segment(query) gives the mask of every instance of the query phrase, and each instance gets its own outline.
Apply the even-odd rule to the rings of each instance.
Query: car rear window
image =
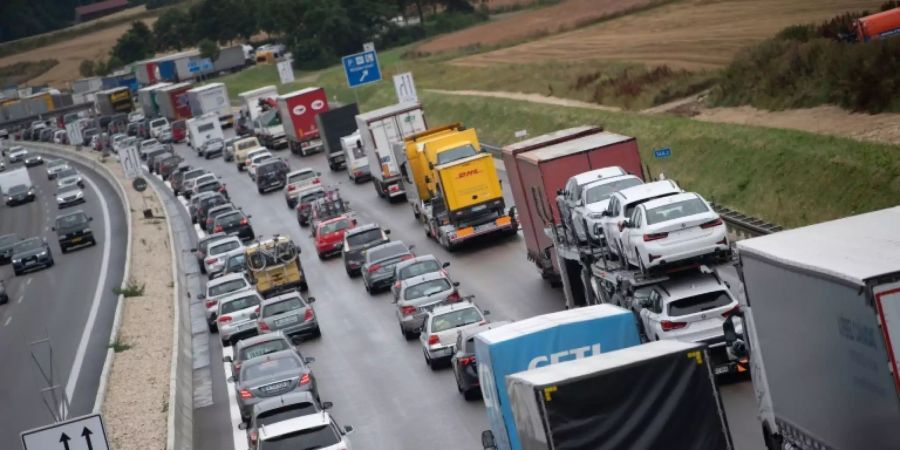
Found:
[[[428,273],[436,272],[442,268],[436,260],[426,260],[407,266],[400,270],[399,279],[403,280]]]
[[[311,179],[315,177],[315,172],[311,171],[307,171],[305,172],[297,173],[290,176],[288,182],[291,183],[299,182],[304,180]]]
[[[310,203],[316,200],[325,196],[325,191],[315,191],[310,193],[302,194],[300,202],[303,203]]]
[[[323,224],[320,228],[320,234],[329,234],[334,233],[338,231],[347,229],[351,227],[350,220],[345,219],[335,221]]]
[[[237,146],[238,150],[244,150],[250,148],[252,148],[258,146],[258,142],[255,140],[249,140],[247,141],[243,141],[238,143]]]
[[[371,249],[367,251],[367,261],[378,261],[401,255],[407,254],[408,250],[404,244],[398,242],[396,243],[392,243],[382,247]]]
[[[241,350],[239,360],[246,360],[279,351],[286,350],[290,348],[289,344],[283,339],[275,339],[273,340],[267,341],[250,346]]]
[[[218,296],[239,290],[247,286],[247,283],[242,279],[231,280],[231,281],[216,285],[209,288],[208,297]]]
[[[284,172],[286,169],[283,163],[277,162],[272,163],[268,163],[263,165],[258,168],[258,175],[267,175],[271,173]]]
[[[448,290],[451,288],[450,282],[442,278],[430,280],[407,288],[404,294],[406,301],[431,295]]]
[[[224,243],[216,245],[211,246],[209,250],[209,255],[215,255],[223,253],[239,248],[241,244],[235,241],[229,241]]]
[[[615,192],[626,188],[642,184],[642,181],[636,178],[630,178],[594,185],[589,187],[584,194],[585,200],[585,204],[590,204],[606,200]]]
[[[434,332],[439,332],[480,322],[484,319],[476,308],[466,308],[439,315],[433,317],[431,330]]]
[[[681,316],[698,313],[728,305],[732,302],[732,298],[723,291],[716,291],[697,295],[687,298],[674,301],[668,305],[668,316]]]
[[[283,356],[283,357],[276,358],[256,364],[245,367],[241,372],[241,378],[246,380],[256,378],[271,373],[275,373],[295,369],[299,369],[301,366],[297,359]]]
[[[289,311],[301,309],[306,305],[298,298],[294,297],[289,299],[266,305],[263,311],[263,317],[270,317],[276,315],[282,314]]]
[[[315,413],[319,410],[313,402],[299,402],[294,404],[285,406],[260,413],[256,418],[256,423],[257,427],[311,414]]]
[[[229,301],[221,305],[222,314],[226,314],[245,309],[258,306],[259,304],[259,298],[255,295],[249,295]]]
[[[373,242],[378,241],[382,239],[382,233],[379,228],[375,228],[354,234],[351,236],[347,237],[347,242],[351,247],[360,246]]]
[[[220,215],[216,217],[216,223],[223,226],[223,227],[236,225],[243,219],[243,215],[239,212],[235,211]]]
[[[199,185],[197,188],[198,193],[204,192],[208,192],[219,189],[220,185],[218,181],[210,181]]]
[[[330,424],[319,427],[309,428],[296,432],[272,438],[261,442],[260,448],[266,450],[318,449],[335,445],[341,442],[341,437]]]
[[[653,208],[646,211],[646,215],[647,223],[652,225],[658,223],[677,219],[703,213],[709,212],[709,209],[703,200],[699,198],[694,198],[677,202]]]

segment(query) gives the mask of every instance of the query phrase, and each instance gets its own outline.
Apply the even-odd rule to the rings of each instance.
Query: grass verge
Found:
[[[124,288],[118,287],[113,288],[113,293],[117,295],[121,295],[127,298],[131,297],[135,297],[142,296],[145,290],[145,283],[139,283],[134,279],[130,279]]]
[[[57,59],[46,59],[38,61],[29,61],[17,63],[0,67],[0,86],[8,86],[21,84],[44,73],[59,63]]]

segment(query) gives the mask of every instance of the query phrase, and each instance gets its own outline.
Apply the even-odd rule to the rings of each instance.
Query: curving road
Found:
[[[45,165],[29,169],[30,177],[38,193],[38,201],[17,207],[0,206],[0,234],[15,233],[21,237],[43,236],[49,241],[56,264],[52,268],[15,277],[10,265],[0,267],[0,277],[5,281],[11,302],[0,306],[0,430],[0,449],[20,448],[19,432],[53,422],[53,417],[42,399],[41,390],[47,387],[32,354],[32,342],[49,338],[49,343],[34,347],[35,356],[49,376],[52,346],[53,384],[58,385],[58,394],[65,390],[69,395],[68,416],[73,417],[89,413],[93,408],[111,329],[117,296],[112,293],[113,288],[121,285],[125,260],[126,225],[125,213],[114,189],[105,179],[81,164],[70,162],[85,178],[86,203],[68,208],[62,211],[82,210],[94,218],[91,226],[98,242],[97,246],[81,249],[63,255],[51,227],[58,213],[55,197],[55,182],[47,179]]]
[[[480,434],[488,424],[481,401],[466,402],[457,392],[451,369],[431,370],[425,365],[419,341],[406,341],[400,334],[389,292],[372,297],[366,293],[359,278],[348,279],[339,257],[323,262],[318,260],[307,228],[300,228],[292,211],[287,209],[280,191],[260,196],[246,173],[238,173],[233,163],[226,163],[220,158],[208,161],[199,158],[183,144],[175,148],[191,164],[211,169],[225,181],[233,202],[252,215],[251,221],[258,234],[288,233],[303,247],[301,258],[310,280],[310,294],[318,299],[315,305],[324,337],[300,344],[303,354],[317,358],[312,367],[319,381],[322,400],[335,402],[333,412],[342,425],[352,425],[354,449],[480,449]],[[276,154],[289,160],[293,170],[308,166],[321,171],[325,185],[338,186],[363,223],[375,221],[392,230],[391,238],[415,245],[416,254],[431,253],[452,264],[448,271],[460,283],[463,293],[476,295],[476,302],[492,312],[491,320],[520,319],[565,308],[561,291],[549,287],[526,258],[522,237],[506,238],[480,248],[462,249],[451,254],[425,236],[406,203],[390,204],[377,197],[370,183],[354,185],[343,172],[331,172],[322,153],[302,159],[282,150]],[[212,406],[195,409],[195,449],[244,449],[229,407],[230,385],[226,385],[218,339],[209,339],[209,351],[212,364]],[[761,448],[751,384],[741,381],[722,386],[731,428],[739,449]],[[500,173],[506,191],[505,173]]]

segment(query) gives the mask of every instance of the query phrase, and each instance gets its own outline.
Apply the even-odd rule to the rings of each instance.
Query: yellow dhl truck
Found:
[[[275,235],[272,239],[254,241],[245,248],[245,262],[249,270],[249,275],[260,295],[267,298],[292,290],[306,291],[308,286],[299,256],[301,250],[289,237]]]
[[[442,127],[433,128],[411,136],[393,146],[395,155],[400,164],[402,177],[406,188],[407,197],[415,215],[423,225],[427,234],[451,251],[463,243],[476,237],[491,234],[515,234],[518,228],[513,207],[507,211],[495,165],[491,155],[483,152],[475,130],[466,128],[459,124],[453,124]]]

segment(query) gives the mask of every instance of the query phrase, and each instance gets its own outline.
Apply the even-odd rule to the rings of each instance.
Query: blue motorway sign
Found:
[[[344,56],[342,60],[345,74],[349,87],[353,88],[380,81],[382,78],[376,52],[373,50],[352,55]]]
[[[654,157],[657,159],[667,158],[671,156],[672,152],[671,148],[666,147],[666,148],[655,149],[654,152]]]

